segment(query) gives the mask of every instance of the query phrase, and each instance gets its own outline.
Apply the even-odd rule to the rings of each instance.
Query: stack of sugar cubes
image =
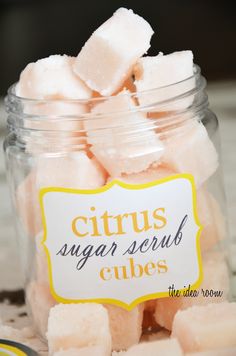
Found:
[[[165,55],[161,53],[154,57],[144,56],[149,48],[153,30],[143,18],[124,8],[120,8],[92,34],[76,58],[65,55],[53,55],[26,66],[16,87],[16,95],[25,98],[38,100],[39,104],[26,102],[24,109],[30,119],[25,121],[26,128],[41,132],[37,137],[43,143],[40,148],[35,145],[36,139],[28,140],[26,148],[36,163],[29,174],[18,186],[16,192],[16,204],[25,232],[36,241],[34,280],[29,283],[26,293],[33,317],[41,334],[47,337],[50,355],[109,356],[112,351],[122,351],[122,355],[133,356],[150,355],[182,355],[186,352],[200,352],[193,355],[217,355],[206,350],[236,347],[236,304],[226,302],[229,286],[227,268],[223,256],[218,252],[211,251],[225,235],[224,219],[219,205],[207,188],[206,182],[218,168],[218,159],[216,151],[201,120],[197,117],[188,117],[194,98],[190,95],[181,95],[194,89],[196,84],[192,52],[188,50]],[[177,173],[189,173],[194,176],[197,192],[197,205],[199,218],[202,225],[201,248],[203,256],[204,288],[223,289],[223,296],[215,300],[211,298],[163,298],[142,303],[130,311],[111,305],[87,304],[57,304],[50,292],[47,274],[47,262],[40,242],[42,238],[42,224],[37,192],[41,187],[54,185],[70,188],[92,189],[100,187],[115,178],[133,184],[150,182]],[[152,341],[139,343],[144,323],[149,328],[167,330],[164,341],[158,336]],[[161,123],[172,114],[181,112],[182,121],[178,130],[171,130],[171,135],[157,123]],[[62,149],[63,154],[47,155],[46,134],[51,130],[55,131],[54,144]],[[79,142],[78,149],[72,148],[74,142]],[[72,145],[62,145],[65,140]],[[50,120],[59,116],[61,120]],[[155,103],[161,103],[157,110]],[[72,115],[78,120],[70,120]],[[170,99],[181,96],[179,100]]]

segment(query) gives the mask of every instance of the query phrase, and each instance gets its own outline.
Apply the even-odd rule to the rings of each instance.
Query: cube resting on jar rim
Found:
[[[195,306],[183,311],[180,311],[176,314],[173,325],[172,336],[177,337],[184,351],[189,352],[202,351],[214,349],[219,349],[225,347],[236,347],[236,341],[235,333],[236,327],[236,303],[232,303],[224,302],[226,303],[210,304],[206,306]]]
[[[111,352],[111,337],[109,327],[109,323],[108,314],[106,310],[102,305],[94,303],[83,303],[81,304],[59,304],[50,310],[48,325],[47,340],[48,338],[49,353],[51,354],[61,350],[68,350],[72,348],[81,348],[95,346],[100,348],[104,351],[104,356],[110,356]]]
[[[46,58],[40,59],[34,63],[29,63],[21,73],[19,82],[16,87],[16,94],[21,97],[25,98],[36,99],[88,99],[92,97],[92,91],[81,81],[79,77],[74,74],[72,68],[75,58],[64,55],[52,55]]]
[[[141,58],[138,60],[134,70],[135,80],[135,85],[138,92],[143,92],[138,97],[140,105],[145,106],[155,104],[156,107],[151,109],[151,111],[170,111],[182,109],[185,109],[192,104],[194,98],[191,94],[188,97],[162,104],[158,107],[158,103],[167,100],[169,100],[185,93],[194,88],[196,79],[192,78],[186,81],[187,78],[192,77],[194,73],[193,60],[193,55],[191,51],[179,51],[166,55],[160,54],[154,57],[149,56]],[[152,89],[158,89],[149,92]],[[185,82],[180,83],[178,82],[185,81]]]
[[[139,305],[135,307],[130,311],[124,309],[110,304],[104,305],[108,312],[109,319],[109,323],[112,337],[112,349],[117,351],[126,349],[135,344],[139,342],[141,335],[142,331],[143,309],[143,305]]]
[[[16,95],[29,99],[37,99],[37,102],[28,100],[24,102],[23,112],[27,115],[24,120],[24,127],[35,130],[45,130],[70,131],[78,131],[82,129],[82,122],[80,118],[88,109],[86,103],[81,103],[73,101],[69,101],[66,99],[90,99],[92,96],[92,92],[75,74],[72,69],[75,58],[64,55],[53,55],[39,60],[34,63],[29,63],[21,73],[19,81],[16,87]],[[31,142],[29,137],[29,152],[34,151],[33,142],[35,142],[34,135]],[[41,132],[41,141],[45,140],[45,132]],[[48,143],[50,142],[50,137]]]
[[[78,55],[74,64],[74,71],[88,86],[99,93],[104,96],[111,95],[117,91],[130,74],[133,66],[139,57],[146,53],[150,46],[150,41],[153,31],[150,25],[143,18],[124,8],[120,8],[103,24],[96,30],[88,40]]]

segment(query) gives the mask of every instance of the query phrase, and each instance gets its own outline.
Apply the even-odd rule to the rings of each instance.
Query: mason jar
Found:
[[[124,349],[139,341],[142,334],[164,328],[170,333],[176,312],[194,305],[222,302],[230,297],[229,278],[227,266],[227,234],[224,197],[221,173],[218,121],[214,113],[209,110],[205,89],[206,83],[200,72],[199,67],[195,66],[194,75],[186,80],[165,87],[131,94],[125,91],[115,96],[105,97],[95,97],[90,100],[36,100],[19,97],[15,94],[15,84],[10,88],[6,100],[8,134],[4,144],[9,185],[11,192],[20,253],[25,280],[25,288],[27,304],[34,323],[41,336],[45,338],[49,311],[56,303],[102,303],[108,310],[114,350]]]

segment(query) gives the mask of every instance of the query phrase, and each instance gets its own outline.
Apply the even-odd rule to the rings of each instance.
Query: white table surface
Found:
[[[209,99],[211,108],[217,115],[219,120],[222,148],[223,168],[227,201],[229,220],[230,237],[236,237],[236,80],[231,82],[211,83],[208,86]],[[22,282],[19,265],[19,257],[16,252],[15,234],[13,228],[10,199],[8,190],[6,184],[4,167],[3,152],[1,148],[0,153],[0,291],[4,289],[16,289],[22,287]],[[18,318],[19,311],[24,310],[24,305],[21,309],[4,304],[0,304],[0,338],[8,335],[9,331],[8,327],[3,325],[13,325],[9,322],[10,318],[15,320],[14,327],[21,328],[28,324],[28,318]],[[31,330],[27,328],[23,332],[15,330],[15,340],[23,341],[41,351],[42,356],[44,354],[45,346],[39,340],[35,338]],[[2,102],[0,102],[0,145],[2,146],[6,116],[4,112]],[[236,255],[236,238],[235,239],[235,245],[232,249],[232,254]],[[3,323],[1,326],[1,319]]]

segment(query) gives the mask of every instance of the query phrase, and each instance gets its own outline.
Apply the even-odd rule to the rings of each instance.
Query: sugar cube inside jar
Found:
[[[194,54],[189,50],[166,54],[160,53],[152,57],[147,54],[154,33],[149,23],[131,10],[120,8],[92,34],[76,57],[53,55],[28,64],[21,74],[18,83],[9,89],[6,104],[9,132],[4,143],[8,174],[25,277],[26,299],[34,325],[49,347],[49,354],[68,355],[93,355],[110,356],[113,351],[144,355],[145,350],[164,350],[170,354],[175,348],[181,356],[184,335],[180,329],[176,331],[178,321],[188,308],[205,307],[213,303],[217,314],[221,302],[228,303],[230,292],[226,256],[227,229],[219,160],[218,129],[217,117],[209,109],[205,90],[206,82],[194,60]],[[138,345],[146,333],[154,333],[152,340],[158,340],[163,330],[169,339],[173,324],[175,340]],[[189,349],[195,353],[198,324],[191,327],[193,342],[188,340]],[[221,344],[232,348],[236,345],[231,337]]]

